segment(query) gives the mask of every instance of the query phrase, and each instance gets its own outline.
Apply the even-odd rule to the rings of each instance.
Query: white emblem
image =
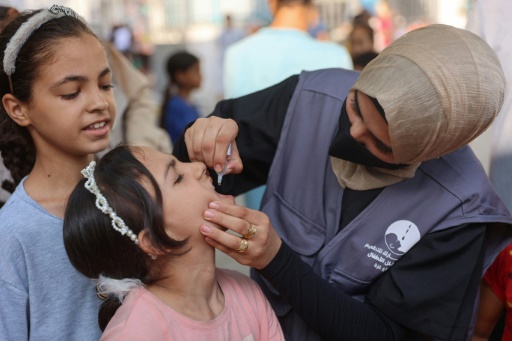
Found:
[[[388,248],[392,253],[400,256],[404,254],[413,246],[420,240],[421,236],[418,228],[413,222],[405,220],[400,220],[391,224],[386,231],[385,236],[385,241]]]

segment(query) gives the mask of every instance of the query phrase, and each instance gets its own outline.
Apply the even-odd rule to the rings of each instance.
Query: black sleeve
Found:
[[[367,300],[381,311],[406,327],[443,340],[466,340],[482,274],[485,250],[485,224],[468,224],[433,233],[424,238],[409,252],[405,254],[395,266],[376,281],[367,295]]]
[[[423,238],[389,270],[385,273],[371,286],[365,303],[355,300],[320,277],[288,246],[284,243],[273,261],[258,273],[266,278],[310,327],[327,340],[400,340],[413,333],[431,335],[446,340],[461,340],[459,331],[467,331],[475,300],[482,267],[485,226],[476,224],[458,226],[445,231],[429,234]],[[450,330],[442,328],[447,324],[451,326]],[[441,324],[441,328],[436,328],[437,323]]]
[[[268,266],[258,272],[270,282],[301,317],[304,321],[324,339],[329,340],[378,340],[382,341],[391,340],[400,340],[406,333],[404,329],[386,317],[370,305],[356,300],[333,286],[326,280],[317,275],[310,266],[303,262],[293,250],[283,242],[282,246],[276,256]]]
[[[211,116],[215,116],[232,119],[238,124],[239,132],[236,139],[237,145],[243,164],[244,168],[241,174],[224,176],[221,188],[215,188],[221,193],[237,195],[264,184],[267,182],[268,173],[276,151],[288,107],[298,82],[298,75],[294,75],[275,85],[257,92],[241,97],[222,101],[217,104]],[[182,134],[175,144],[173,153],[180,161],[189,161],[185,142]]]

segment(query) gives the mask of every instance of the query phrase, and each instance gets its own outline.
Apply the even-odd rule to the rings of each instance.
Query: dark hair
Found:
[[[44,23],[29,37],[18,53],[15,63],[15,71],[11,77],[13,88],[13,95],[22,102],[29,103],[32,99],[33,84],[41,67],[50,64],[54,61],[56,51],[53,47],[56,42],[64,38],[75,37],[85,34],[95,35],[83,22],[71,16],[63,16]],[[2,105],[0,109],[0,151],[4,164],[11,174],[13,181],[6,180],[2,183],[2,187],[12,193],[23,177],[31,171],[35,161],[35,148],[34,143],[27,129],[15,123],[9,116]],[[8,43],[23,23],[42,10],[23,12],[23,13],[7,25],[0,35],[0,61],[3,61],[6,47]],[[8,79],[2,62],[2,72],[0,72],[0,98],[11,92]]]
[[[63,229],[65,249],[72,264],[79,272],[90,278],[97,278],[101,275],[115,279],[134,278],[139,279],[147,285],[156,279],[151,277],[148,256],[128,237],[113,229],[111,218],[96,207],[96,197],[84,187],[86,179],[82,179],[73,190],[66,207]],[[96,183],[102,194],[116,213],[135,234],[145,230],[151,244],[157,249],[171,256],[181,255],[188,251],[185,247],[189,239],[180,241],[170,238],[165,231],[162,204],[162,196],[159,186],[150,172],[131,152],[137,147],[118,146],[109,152],[98,162],[94,175]],[[110,295],[102,304],[99,312],[98,321],[101,329],[104,329],[121,303]],[[151,188],[149,192],[141,183],[149,184]]]
[[[369,19],[373,16],[365,9],[355,15],[352,21],[352,23],[353,25],[358,24],[363,24],[368,25]]]
[[[186,51],[180,51],[175,53],[169,57],[166,64],[166,68],[167,74],[171,82],[180,85],[177,83],[176,74],[180,72],[186,71],[194,65],[199,62],[198,57]]]
[[[370,62],[378,56],[378,53],[373,51],[369,51],[353,57],[353,64],[355,69],[358,65],[359,66],[361,70],[363,68]]]
[[[169,80],[166,88],[164,92],[162,97],[163,99],[161,107],[160,123],[160,127],[165,129],[165,114],[167,107],[168,100],[171,96],[171,89],[173,84],[176,84],[179,88],[180,84],[177,82],[176,75],[177,73],[186,71],[193,66],[199,62],[199,58],[192,54],[186,51],[180,51],[171,55],[168,59],[166,65],[166,69]]]

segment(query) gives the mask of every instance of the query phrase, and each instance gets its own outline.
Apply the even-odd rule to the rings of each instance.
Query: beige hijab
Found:
[[[384,110],[387,121],[394,156],[396,164],[405,163],[411,166],[395,171],[379,168],[367,167],[336,158],[331,158],[333,169],[341,186],[361,190],[384,187],[414,176],[415,171],[421,162],[447,154],[465,145],[481,134],[490,125],[501,109],[506,83],[501,65],[494,51],[478,36],[468,31],[445,25],[431,25],[408,33],[392,43],[364,68],[353,88],[377,99]]]

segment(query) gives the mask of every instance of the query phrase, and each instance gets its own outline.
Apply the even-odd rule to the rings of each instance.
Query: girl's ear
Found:
[[[25,127],[31,124],[30,119],[27,114],[27,105],[21,102],[13,95],[9,93],[3,96],[2,101],[3,106],[10,117],[14,121],[19,125]]]
[[[154,248],[153,244],[151,242],[150,238],[147,233],[147,231],[143,229],[138,235],[139,246],[143,251],[145,253],[150,256],[155,256],[160,255],[163,253],[162,252]]]

